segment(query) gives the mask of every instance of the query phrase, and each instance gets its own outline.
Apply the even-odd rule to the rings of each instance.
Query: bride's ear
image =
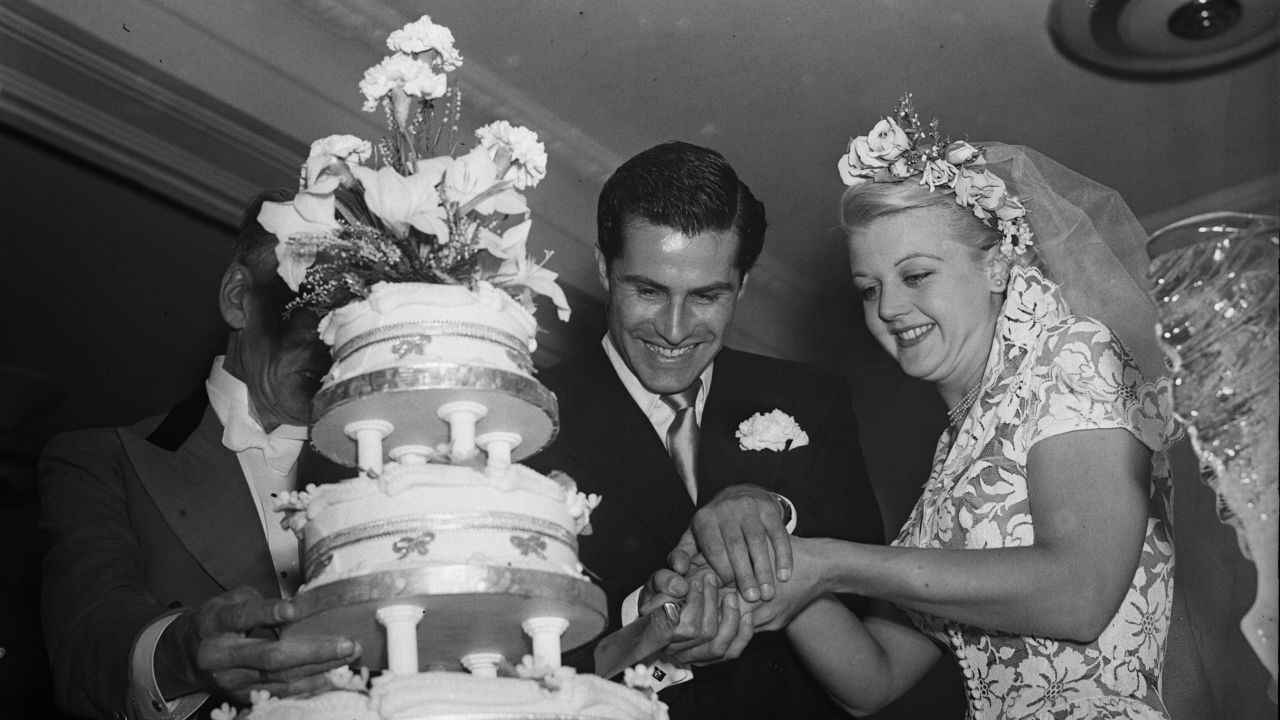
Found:
[[[998,246],[988,251],[988,256],[986,262],[986,274],[989,291],[993,293],[1004,293],[1007,289],[1010,273],[1010,266],[1000,253]]]

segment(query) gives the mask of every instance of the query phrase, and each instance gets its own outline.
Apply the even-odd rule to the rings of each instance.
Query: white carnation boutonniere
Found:
[[[776,451],[793,450],[809,444],[809,436],[792,417],[775,408],[767,413],[757,413],[741,423],[735,433],[742,450],[767,450]]]

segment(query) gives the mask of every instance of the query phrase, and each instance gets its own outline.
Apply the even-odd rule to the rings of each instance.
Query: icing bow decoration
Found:
[[[793,417],[776,409],[766,413],[757,413],[741,423],[735,433],[741,450],[756,451],[769,450],[774,452],[797,449],[809,444],[809,437]]]

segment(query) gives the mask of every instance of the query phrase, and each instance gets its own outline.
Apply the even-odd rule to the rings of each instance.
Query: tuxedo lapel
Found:
[[[699,454],[699,501],[703,504],[728,486],[749,482],[776,491],[785,460],[785,453],[741,450],[736,434],[738,425],[756,413],[771,411],[773,407],[768,405],[768,378],[758,377],[751,372],[742,353],[726,348],[717,355],[710,392],[702,418]]]
[[[252,496],[236,456],[220,444],[222,427],[211,407],[206,408],[199,425],[174,453],[130,433],[121,432],[121,440],[140,481],[176,535],[211,577],[226,590],[245,585],[253,586],[266,597],[279,596],[273,563]]]
[[[592,469],[597,488],[588,488],[602,495],[602,502],[623,504],[654,532],[656,542],[671,544],[683,533],[693,512],[693,505],[671,459],[648,419],[627,392],[601,348],[596,348],[574,378],[559,391],[563,418],[568,418],[557,441],[562,450]]]

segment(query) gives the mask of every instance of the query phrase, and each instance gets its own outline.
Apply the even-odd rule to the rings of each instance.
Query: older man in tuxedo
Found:
[[[722,347],[749,273],[763,246],[765,210],[718,152],[684,143],[666,143],[642,152],[619,167],[602,189],[597,213],[599,275],[608,295],[608,332],[600,346],[541,373],[540,378],[559,398],[561,429],[556,442],[528,463],[538,469],[567,471],[581,489],[604,497],[592,520],[594,533],[580,539],[581,560],[607,591],[611,629],[622,625],[624,599],[660,568],[688,530],[724,582],[733,582],[746,600],[768,599],[789,571],[788,525],[801,534],[883,542],[881,520],[865,474],[848,388],[840,379],[799,364]],[[696,640],[667,647],[667,658],[692,664],[728,659],[696,668],[690,680],[661,691],[673,718],[844,718],[799,663],[781,632],[752,635],[750,615],[739,612],[734,592],[717,601],[715,587],[699,587],[696,594],[721,605],[681,620]],[[742,425],[758,413],[769,416],[773,425]]]
[[[244,216],[234,258],[223,275],[218,301],[230,330],[225,354],[214,359],[207,382],[169,413],[128,427],[71,432],[52,439],[41,461],[42,524],[52,543],[44,561],[43,625],[53,665],[58,705],[70,713],[92,717],[182,718],[228,699],[246,702],[250,688],[264,688],[280,696],[328,687],[324,671],[354,661],[361,649],[344,637],[279,641],[272,630],[295,615],[288,598],[299,582],[297,539],[280,527],[272,511],[272,495],[292,488],[300,473],[312,482],[329,469],[314,455],[301,461],[310,401],[329,362],[311,313],[283,311],[292,294],[276,273],[275,238],[255,221],[263,200],[286,200],[292,193],[267,192],[254,199]]]

